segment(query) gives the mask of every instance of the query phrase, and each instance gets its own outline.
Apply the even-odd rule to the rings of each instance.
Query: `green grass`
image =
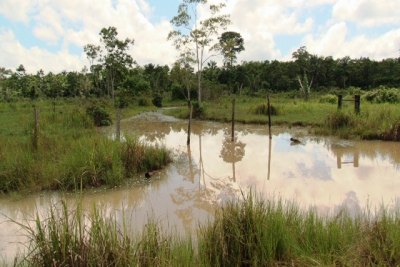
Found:
[[[51,101],[39,101],[35,103],[39,110],[39,127],[38,150],[34,149],[32,144],[33,120],[32,102],[0,103],[0,193],[7,193],[15,191],[66,190],[78,190],[84,188],[102,186],[113,186],[121,184],[125,178],[131,178],[141,172],[159,169],[167,164],[170,160],[168,151],[163,147],[150,147],[133,139],[122,143],[109,139],[94,126],[85,109],[87,103],[82,100],[64,100],[57,103],[54,112]],[[125,112],[131,116],[147,109],[134,107]],[[128,166],[133,159],[128,157],[129,153],[133,153],[137,164],[133,167]],[[102,100],[103,104],[111,111],[112,107],[108,101]],[[133,142],[135,146],[130,151]]]
[[[295,204],[279,200],[265,201],[251,194],[230,202],[216,209],[215,219],[199,227],[196,238],[179,236],[161,229],[156,222],[150,220],[140,232],[132,232],[124,219],[118,221],[115,217],[105,217],[98,209],[84,215],[79,205],[71,213],[64,203],[60,210],[51,209],[48,220],[36,220],[36,226],[22,225],[31,240],[28,253],[21,263],[27,266],[321,266],[398,266],[400,262],[400,213],[383,209],[374,216],[367,212],[352,217],[344,210],[335,216],[327,217],[318,216],[315,210],[302,211]]]
[[[271,95],[271,104],[276,110],[277,114],[272,116],[272,125],[307,126],[312,126],[316,134],[325,134],[334,135],[346,138],[393,140],[400,141],[400,106],[397,104],[384,104],[370,103],[363,100],[361,104],[361,112],[358,116],[354,112],[354,108],[352,102],[345,102],[341,112],[337,112],[337,104],[320,101],[324,96],[314,95],[310,100],[294,99],[281,94]],[[258,97],[237,96],[236,100],[235,121],[242,123],[267,124],[268,120],[268,116],[260,112],[255,112],[261,105],[266,103],[266,99]],[[217,100],[204,102],[204,113],[201,119],[225,122],[231,121],[231,98],[224,97]],[[182,118],[188,118],[188,110],[186,106],[180,106],[176,109],[165,110],[166,114]]]

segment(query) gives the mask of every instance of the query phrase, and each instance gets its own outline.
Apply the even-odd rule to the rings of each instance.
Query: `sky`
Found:
[[[170,21],[177,11],[180,0],[4,0],[0,0],[0,66],[14,70],[22,63],[30,74],[42,69],[46,72],[79,71],[90,64],[83,51],[84,44],[99,44],[99,32],[104,27],[113,26],[117,28],[120,38],[130,38],[136,40],[129,52],[139,65],[150,64],[171,65],[176,59],[177,53],[171,42],[167,40],[167,35],[173,28]],[[229,13],[232,22],[227,29],[239,32],[245,40],[245,51],[239,54],[238,61],[290,60],[293,52],[302,46],[306,46],[309,53],[338,58],[349,56],[353,58],[368,57],[377,60],[400,57],[400,0],[227,0],[225,12]],[[206,18],[208,13],[204,8],[199,7],[200,18]],[[218,0],[208,0],[214,2]]]

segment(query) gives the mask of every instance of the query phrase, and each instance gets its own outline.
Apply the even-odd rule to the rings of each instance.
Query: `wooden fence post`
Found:
[[[360,113],[360,104],[361,102],[360,95],[355,95],[354,98],[355,109],[355,113],[358,114]]]
[[[337,106],[338,110],[342,109],[343,97],[342,95],[338,95],[338,108]]]
[[[271,123],[272,125],[271,118],[271,112],[270,97],[271,96],[267,95],[267,99],[268,113],[268,119],[269,135],[269,139],[272,139],[271,130]]]
[[[231,139],[232,143],[234,141],[235,131],[234,133],[235,129],[234,131],[235,127],[235,96],[232,100],[232,126]]]

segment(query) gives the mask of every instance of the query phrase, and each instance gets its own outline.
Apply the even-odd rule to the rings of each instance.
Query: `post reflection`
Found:
[[[335,144],[331,144],[330,147],[331,150],[336,157],[336,165],[338,169],[340,169],[345,165],[350,165],[352,164],[354,168],[358,168],[360,166],[359,162],[360,158],[360,151],[358,147],[350,146],[346,147]]]

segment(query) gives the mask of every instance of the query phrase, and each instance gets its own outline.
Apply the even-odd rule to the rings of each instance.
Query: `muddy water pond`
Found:
[[[75,194],[43,193],[15,199],[10,197],[0,199],[0,258],[12,259],[18,249],[22,249],[26,238],[18,225],[9,221],[23,222],[34,218],[38,211],[44,218],[51,205],[59,205],[62,199],[72,203],[82,200],[84,208],[89,210],[95,206],[100,208],[107,214],[125,215],[126,220],[136,229],[140,229],[149,216],[165,226],[182,233],[189,232],[196,228],[198,222],[203,222],[211,218],[214,208],[228,199],[240,196],[241,192],[251,190],[267,199],[281,198],[296,202],[302,208],[313,207],[322,214],[333,214],[345,207],[352,213],[360,212],[365,207],[375,208],[383,205],[390,207],[399,207],[400,169],[400,143],[373,141],[350,141],[327,137],[317,137],[307,134],[307,129],[295,128],[273,128],[273,138],[269,140],[266,126],[258,125],[237,125],[236,129],[235,142],[231,141],[230,125],[208,122],[194,122],[192,127],[191,146],[186,146],[187,132],[187,123],[158,113],[147,113],[123,121],[121,125],[123,136],[134,135],[146,142],[165,146],[172,151],[174,160],[167,168],[154,174],[149,180],[139,176],[139,182],[132,182],[116,189],[87,191],[82,195]],[[104,132],[112,138],[114,129],[110,127]],[[290,141],[292,137],[297,138],[299,142]]]

